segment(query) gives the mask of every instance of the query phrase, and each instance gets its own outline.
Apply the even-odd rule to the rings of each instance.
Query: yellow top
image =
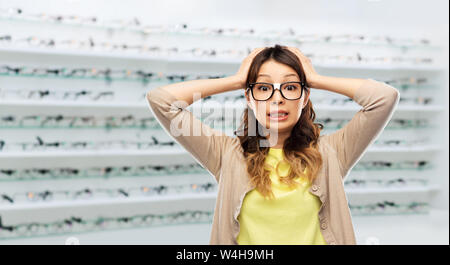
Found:
[[[247,193],[244,199],[238,219],[240,224],[240,231],[237,238],[238,245],[246,245],[255,244],[259,245],[268,244],[274,245],[278,244],[289,245],[299,244],[304,245],[313,245],[326,244],[320,229],[318,214],[321,204],[320,199],[308,191],[311,184],[307,179],[298,177],[295,180],[301,184],[296,188],[289,188],[289,186],[280,182],[278,176],[283,176],[287,176],[290,165],[286,162],[282,161],[284,156],[283,149],[271,148],[264,162],[276,168],[277,162],[281,163],[278,167],[278,175],[275,171],[271,169],[270,177],[272,182],[271,187],[275,197],[276,198],[271,200],[265,199],[261,193],[255,189]]]

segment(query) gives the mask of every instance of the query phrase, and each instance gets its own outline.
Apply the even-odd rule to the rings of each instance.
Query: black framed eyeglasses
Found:
[[[260,82],[250,83],[247,91],[250,89],[253,98],[258,101],[266,101],[272,97],[276,89],[279,89],[281,94],[285,99],[290,100],[296,100],[301,98],[303,94],[303,91],[306,87],[304,82],[295,82],[291,82],[277,83],[273,83]]]

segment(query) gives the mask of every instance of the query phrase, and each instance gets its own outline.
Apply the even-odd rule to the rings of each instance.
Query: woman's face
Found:
[[[275,91],[271,98],[265,101],[256,101],[251,95],[250,89],[245,94],[249,108],[252,109],[258,122],[271,132],[283,133],[290,132],[297,122],[302,112],[303,107],[307,104],[309,94],[304,90],[301,99],[291,100],[286,99],[281,95],[279,90],[275,90]],[[255,82],[280,83],[294,81],[299,82],[300,78],[294,69],[288,66],[271,59],[262,64],[257,78]],[[287,112],[287,116],[281,118],[274,115],[270,115],[271,112],[281,111]]]

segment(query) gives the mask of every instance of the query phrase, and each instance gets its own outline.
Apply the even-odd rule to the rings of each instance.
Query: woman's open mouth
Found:
[[[278,121],[282,121],[287,119],[288,117],[288,112],[280,110],[280,111],[271,112],[268,114],[267,115],[269,116],[270,120]]]

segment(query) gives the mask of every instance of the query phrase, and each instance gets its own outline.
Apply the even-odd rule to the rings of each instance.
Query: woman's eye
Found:
[[[294,90],[295,88],[295,86],[290,85],[289,87],[288,85],[286,89],[289,90]]]

